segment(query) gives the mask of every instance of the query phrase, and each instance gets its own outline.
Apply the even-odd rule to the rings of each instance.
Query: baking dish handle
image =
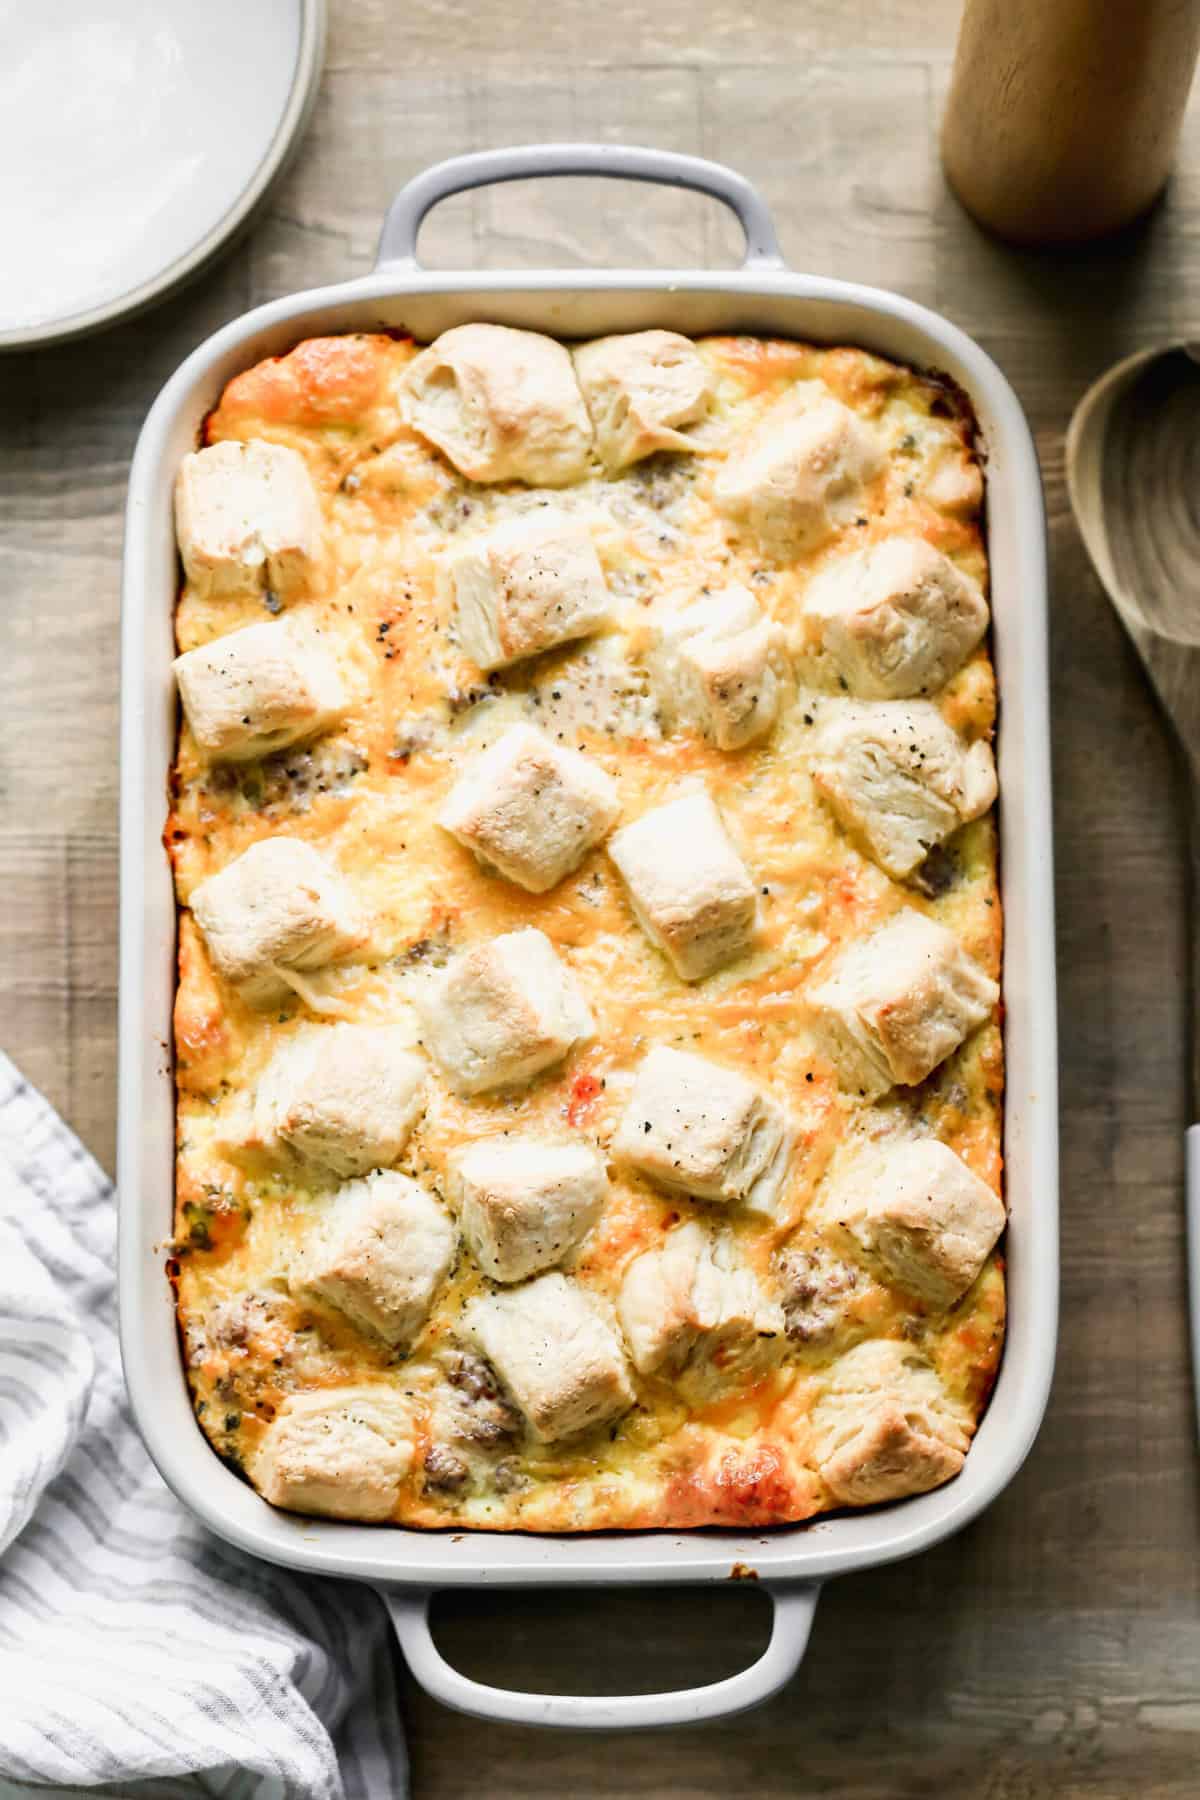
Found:
[[[491,1686],[466,1677],[446,1661],[434,1643],[428,1619],[433,1590],[381,1590],[412,1675],[429,1694],[453,1710],[483,1719],[515,1724],[592,1731],[645,1729],[687,1725],[744,1712],[772,1697],[795,1673],[805,1652],[820,1589],[819,1584],[764,1584],[774,1607],[771,1637],[756,1663],[733,1676],[711,1684],[672,1692],[598,1697],[523,1692]]]
[[[563,142],[475,152],[452,158],[426,169],[399,192],[388,210],[381,236],[376,268],[418,269],[417,240],[423,219],[436,204],[456,194],[496,183],[552,176],[605,176],[695,190],[721,202],[735,213],[746,239],[743,268],[771,269],[785,266],[772,219],[763,197],[746,179],[725,165],[683,154],[644,147]]]

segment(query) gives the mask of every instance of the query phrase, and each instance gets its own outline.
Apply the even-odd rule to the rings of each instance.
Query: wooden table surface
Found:
[[[674,0],[451,5],[445,0],[334,0],[327,70],[308,140],[249,238],[194,287],[141,319],[71,347],[0,361],[0,1040],[110,1168],[114,1143],[118,604],[124,484],[137,429],[158,387],[192,345],[255,302],[367,268],[387,197],[426,163],[468,148],[559,137],[645,142],[729,160],[762,187],[794,266],[893,287],[944,312],[984,343],[1013,381],[1037,432],[1052,532],[1056,843],[1063,1083],[1063,1315],[1057,1384],[1041,1437],[1020,1477],[972,1529],[913,1563],[839,1581],[826,1589],[803,1670],[771,1706],[718,1728],[596,1740],[485,1726],[447,1714],[404,1679],[417,1796],[833,1795],[860,1800],[1194,1797],[1200,1790],[1200,1524],[1182,1279],[1184,867],[1173,765],[1148,693],[1086,562],[1066,505],[1062,450],[1069,410],[1094,375],[1131,349],[1200,328],[1200,111],[1192,109],[1178,173],[1164,207],[1122,241],[1069,256],[1010,252],[985,239],[962,214],[940,181],[935,140],[958,12],[953,0]],[[441,1610],[441,1641],[469,1672],[528,1686],[662,1686],[715,1678],[754,1655],[765,1630],[762,1596],[736,1591],[455,1601]],[[736,235],[705,201],[570,183],[537,191],[525,186],[449,205],[425,233],[427,260],[464,265],[728,263]]]

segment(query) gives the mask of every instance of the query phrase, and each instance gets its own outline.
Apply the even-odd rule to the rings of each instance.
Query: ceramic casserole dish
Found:
[[[302,1570],[372,1583],[384,1596],[415,1678],[445,1703],[484,1718],[598,1729],[672,1725],[740,1711],[775,1693],[800,1663],[823,1579],[909,1556],[963,1527],[994,1498],[1020,1467],[1040,1424],[1052,1378],[1057,1316],[1057,1132],[1054,953],[1044,520],[1036,455],[1018,400],[992,361],[953,324],[895,294],[787,271],[761,197],[730,169],[645,148],[548,145],[465,156],[425,172],[397,197],[385,223],[375,271],[360,279],[274,301],[229,324],[191,354],[155,401],[136,448],[129,491],[123,593],[119,1167],[122,1346],[133,1408],[148,1447],[167,1484],[217,1534],[251,1554]],[[175,982],[176,895],[162,839],[176,736],[173,610],[179,582],[171,494],[180,459],[196,445],[202,421],[232,375],[310,335],[394,328],[428,341],[451,326],[481,319],[574,339],[662,326],[693,335],[743,332],[854,345],[949,376],[968,396],[978,420],[985,465],[994,655],[999,687],[1000,873],[1006,928],[1004,979],[1009,1325],[1000,1376],[961,1475],[937,1491],[857,1513],[758,1532],[607,1533],[581,1537],[421,1531],[297,1517],[273,1509],[214,1454],[192,1414],[164,1262],[173,1219],[174,1089],[170,1049]],[[771,1641],[755,1665],[721,1682],[681,1692],[605,1698],[518,1693],[471,1682],[442,1659],[427,1625],[430,1596],[443,1587],[708,1583],[751,1570],[773,1600]],[[441,198],[491,182],[558,174],[603,174],[698,189],[734,210],[746,235],[746,261],[734,272],[646,271],[436,274],[418,265],[415,240],[423,216]]]

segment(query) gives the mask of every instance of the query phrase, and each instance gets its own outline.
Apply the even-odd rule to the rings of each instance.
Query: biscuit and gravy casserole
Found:
[[[854,348],[649,330],[576,344],[476,322],[423,345],[391,334],[313,339],[232,379],[177,476],[179,738],[168,833],[179,901],[177,1193],[171,1271],[194,1409],[215,1450],[276,1507],[384,1524],[535,1531],[773,1525],[923,1492],[958,1474],[997,1372],[1004,1326],[995,710],[979,462],[968,408],[943,382]]]

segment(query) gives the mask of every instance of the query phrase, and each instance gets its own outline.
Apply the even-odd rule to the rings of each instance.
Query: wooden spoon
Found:
[[[1200,1406],[1200,344],[1179,344],[1138,354],[1115,366],[1090,389],[1074,412],[1065,446],[1068,484],[1077,523],[1097,573],[1133,643],[1170,724],[1187,773],[1190,795],[1190,901],[1191,939],[1189,1123],[1186,1140],[1188,1275],[1194,1384]]]

